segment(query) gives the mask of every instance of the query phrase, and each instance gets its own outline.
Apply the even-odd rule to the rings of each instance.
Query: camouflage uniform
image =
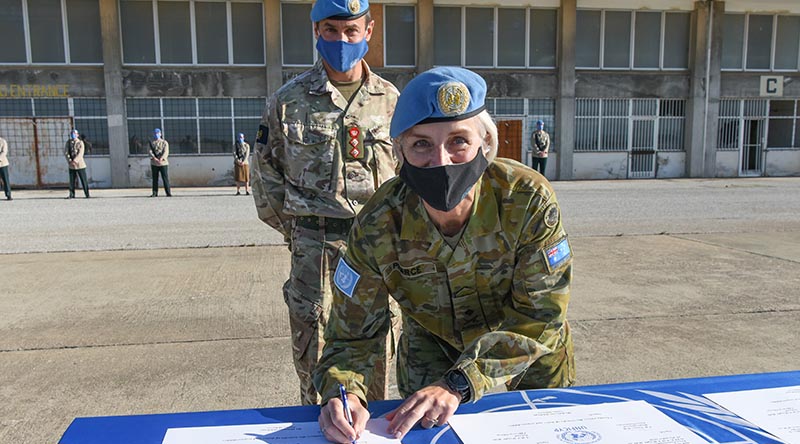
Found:
[[[476,184],[476,199],[471,216],[455,249],[449,246],[432,224],[419,197],[398,178],[384,185],[368,203],[351,233],[345,262],[359,275],[349,297],[338,286],[334,292],[333,310],[326,334],[326,347],[314,379],[324,401],[336,396],[339,382],[364,401],[365,388],[373,377],[375,341],[385,333],[384,319],[390,294],[399,303],[403,316],[403,332],[398,353],[398,386],[404,397],[442,378],[449,369],[461,369],[469,381],[472,401],[479,399],[487,389],[503,384],[512,389],[570,386],[574,380],[573,346],[566,315],[572,276],[572,258],[553,189],[543,177],[515,161],[496,158]]]
[[[550,148],[550,135],[543,129],[536,129],[531,136],[531,146],[532,168],[544,175],[546,170],[547,160]]]
[[[397,164],[389,136],[389,124],[399,92],[393,85],[371,72],[364,61],[365,80],[350,102],[330,83],[322,63],[318,61],[315,66],[281,88],[270,98],[254,148],[252,187],[259,218],[283,234],[292,252],[291,273],[283,288],[285,301],[289,308],[294,360],[301,385],[301,401],[305,404],[319,404],[320,398],[312,383],[311,376],[324,347],[323,332],[330,312],[332,275],[340,256],[346,250],[346,241],[351,221],[380,184],[395,176]],[[387,312],[382,320],[385,325],[379,362],[374,362],[375,374],[368,396],[372,399],[385,399],[388,394],[387,370],[394,345],[392,334],[388,334],[390,323],[395,334],[400,330],[396,308],[394,314]]]

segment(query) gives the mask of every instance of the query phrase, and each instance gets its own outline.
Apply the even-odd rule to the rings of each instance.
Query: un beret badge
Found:
[[[470,94],[468,88],[463,83],[457,82],[448,82],[439,87],[437,96],[439,108],[444,116],[450,117],[462,114],[468,108],[470,100]]]
[[[361,5],[359,0],[350,0],[348,3],[348,7],[349,11],[353,14],[355,14],[359,12],[361,8]]]
[[[545,209],[544,216],[544,224],[549,228],[555,227],[558,223],[560,218],[560,214],[558,206],[556,203],[552,203]]]

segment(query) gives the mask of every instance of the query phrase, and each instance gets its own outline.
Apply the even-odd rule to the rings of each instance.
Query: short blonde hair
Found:
[[[497,127],[487,110],[484,110],[476,116],[482,128],[485,132],[484,139],[484,155],[488,162],[492,162],[496,157],[498,149],[498,134]],[[404,161],[404,157],[402,153],[402,147],[403,141],[408,130],[407,130],[392,140],[394,153],[398,160],[398,167],[402,165]]]

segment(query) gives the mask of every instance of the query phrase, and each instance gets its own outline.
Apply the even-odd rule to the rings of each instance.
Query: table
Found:
[[[471,413],[556,407],[636,400],[646,401],[711,443],[737,444],[758,443],[781,443],[769,435],[703,397],[703,393],[709,393],[800,385],[800,371],[786,372],[654,381],[578,387],[564,389],[549,389],[509,392],[487,395],[477,403],[461,405],[456,413]],[[298,422],[317,421],[319,406],[298,406],[255,409],[124,416],[75,418],[60,440],[60,444],[161,444],[167,428],[252,424],[279,422]],[[459,439],[448,426],[426,430],[416,427],[403,439],[403,444],[460,444]],[[393,410],[401,400],[370,402],[371,416],[376,417]]]

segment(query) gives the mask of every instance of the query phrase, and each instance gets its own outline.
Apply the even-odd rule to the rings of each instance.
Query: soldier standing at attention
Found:
[[[243,133],[239,133],[233,150],[234,162],[234,180],[236,184],[236,195],[240,195],[240,186],[243,184],[245,188],[245,194],[250,195],[249,188],[249,166],[250,146],[245,140],[245,136]]]
[[[294,363],[300,380],[302,404],[318,404],[321,398],[312,384],[311,375],[321,355],[324,343],[323,334],[331,307],[331,284],[333,271],[346,245],[346,238],[355,216],[380,184],[395,176],[397,163],[389,136],[389,125],[399,92],[393,85],[372,72],[364,59],[374,27],[367,0],[317,0],[311,12],[320,60],[310,69],[283,86],[269,99],[255,144],[252,183],[255,202],[260,219],[284,235],[292,254],[290,276],[283,287],[284,297],[289,309]],[[364,394],[371,399],[385,399],[389,393],[387,374],[399,324],[395,310],[386,312],[382,321],[382,338],[376,338],[377,353],[381,358],[373,362],[374,376]]]
[[[84,154],[85,150],[83,142],[79,139],[79,133],[77,129],[73,129],[70,134],[70,137],[66,143],[65,150],[65,156],[68,163],[69,171],[69,194],[68,199],[75,198],[75,191],[76,175],[80,179],[86,199],[90,197],[86,172],[86,164],[84,158]]]
[[[370,414],[366,408],[365,388],[373,378],[374,350],[384,331],[389,298],[394,298],[402,309],[403,334],[398,353],[397,374],[398,388],[405,401],[385,417],[390,421],[387,432],[400,439],[418,422],[424,429],[447,423],[460,403],[473,402],[494,386],[504,385],[510,390],[571,386],[574,380],[573,346],[567,315],[572,277],[572,254],[553,189],[546,179],[518,161],[496,158],[498,129],[484,108],[486,85],[481,77],[467,69],[442,67],[426,71],[410,81],[399,98],[390,129],[401,165],[399,176],[383,185],[366,204],[348,237],[349,248],[336,269],[334,294],[323,356],[313,377],[324,403],[318,421],[327,439],[336,442],[350,442],[362,433]],[[344,417],[338,384],[345,386],[353,420],[353,428]]]
[[[165,190],[166,196],[171,197],[171,192],[168,171],[169,144],[166,140],[162,138],[162,134],[160,128],[155,128],[153,139],[149,145],[149,150],[151,167],[152,183],[152,193],[150,197],[158,197],[158,177],[160,173],[163,184]]]
[[[6,140],[0,137],[0,182],[2,182],[5,195],[7,200],[13,200],[11,196],[11,191],[8,172],[9,161],[8,160],[8,145]]]
[[[545,176],[546,167],[550,146],[550,138],[548,133],[544,129],[544,122],[541,120],[537,120],[536,125],[536,130],[532,133],[531,138],[532,164],[532,168]]]

